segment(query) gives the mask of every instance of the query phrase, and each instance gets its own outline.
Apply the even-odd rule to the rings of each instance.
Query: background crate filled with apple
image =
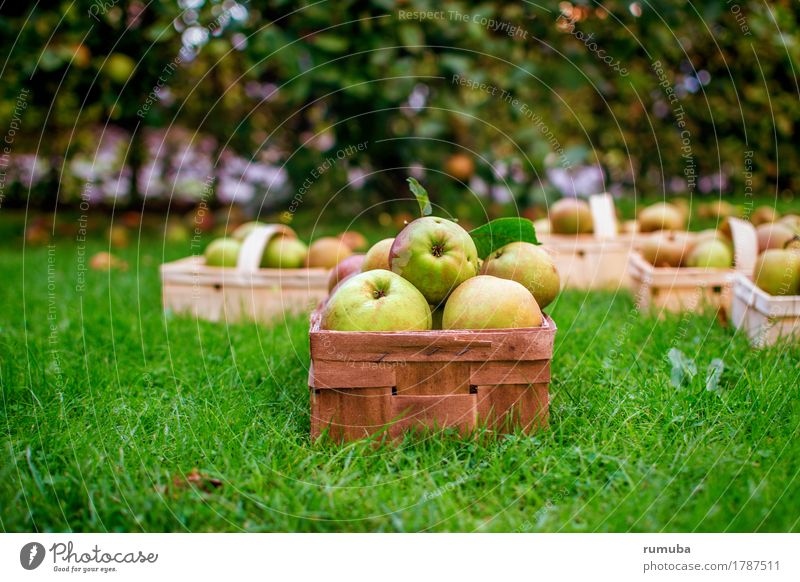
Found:
[[[335,440],[352,440],[383,432],[394,438],[409,430],[453,428],[464,434],[486,428],[494,432],[537,429],[548,422],[550,368],[556,325],[542,310],[560,291],[559,275],[551,256],[537,244],[532,222],[519,218],[497,219],[469,233],[456,222],[431,215],[426,193],[414,180],[410,180],[424,216],[408,223],[396,237],[378,242],[368,252],[359,266],[354,260],[336,269],[338,279],[330,295],[312,315],[310,333],[311,366],[309,376],[312,436],[327,435]]]
[[[727,311],[730,307],[733,276],[735,272],[751,273],[756,259],[757,252],[756,231],[751,223],[737,218],[727,218],[721,228],[697,232],[662,229],[641,240],[640,250],[632,252],[629,263],[629,271],[637,307],[642,311],[651,311],[661,314],[668,312],[678,313],[686,311],[699,312],[707,308]]]
[[[609,194],[591,195],[588,202],[575,198],[564,198],[552,205],[548,218],[537,221],[537,233],[546,248],[554,257],[564,287],[580,289],[613,289],[627,286],[627,263],[633,242],[632,234],[620,233],[612,198]]]
[[[791,215],[778,221],[757,226],[759,254],[751,276],[739,272],[734,279],[731,315],[731,320],[734,326],[746,333],[752,345],[759,347],[772,345],[782,340],[797,342],[800,338],[800,217]]]
[[[293,230],[283,225],[267,225],[255,222],[242,225],[230,237],[211,241],[203,256],[194,256],[161,265],[162,295],[164,309],[172,312],[188,314],[208,321],[232,321],[249,320],[271,322],[285,313],[297,313],[308,312],[328,294],[332,267],[353,253],[352,247],[367,243],[356,233],[345,233],[338,238],[326,237],[316,240],[309,246],[299,240]]]

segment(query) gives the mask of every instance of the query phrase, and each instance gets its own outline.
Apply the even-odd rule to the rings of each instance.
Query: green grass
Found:
[[[0,248],[5,283],[0,286],[0,444],[0,528],[14,531],[800,531],[800,387],[799,348],[784,345],[756,353],[743,338],[720,325],[711,314],[658,321],[637,315],[630,294],[564,292],[551,312],[559,327],[553,367],[551,430],[533,436],[515,434],[487,443],[441,436],[405,439],[399,447],[379,447],[364,442],[340,446],[312,443],[309,438],[307,322],[301,317],[269,328],[252,324],[218,325],[161,315],[158,269],[164,253],[156,240],[120,253],[131,263],[129,272],[87,272],[85,291],[77,291],[77,243],[57,242],[51,261],[48,248]],[[697,362],[698,376],[680,388],[671,386],[668,352],[673,345]],[[725,370],[717,391],[705,390],[705,370],[714,357],[724,360]],[[220,486],[181,486],[182,476],[195,469],[222,482]],[[85,250],[88,257],[106,245],[91,241]],[[171,259],[186,253],[177,247],[166,254]]]

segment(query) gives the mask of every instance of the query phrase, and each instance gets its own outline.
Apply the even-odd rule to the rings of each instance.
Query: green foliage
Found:
[[[173,73],[164,74],[181,53],[181,36],[193,21],[174,1],[145,3],[121,0],[102,13],[91,15],[95,1],[63,2],[48,8],[21,3],[4,5],[0,31],[6,63],[0,88],[0,118],[6,118],[23,87],[34,94],[24,120],[26,130],[15,148],[38,150],[54,161],[94,142],[97,129],[110,121],[133,133],[128,163],[141,165],[141,128],[181,124],[255,158],[265,154],[285,161],[296,187],[308,179],[321,160],[349,145],[367,143],[366,150],[335,165],[310,187],[305,200],[320,205],[348,184],[348,170],[356,166],[371,173],[368,189],[336,201],[345,210],[396,197],[412,164],[430,168],[425,180],[443,206],[450,201],[478,204],[464,196],[464,184],[441,172],[451,154],[467,152],[476,160],[476,174],[490,186],[502,187],[522,205],[554,193],[544,178],[547,167],[598,162],[611,182],[638,194],[657,195],[675,188],[671,178],[697,174],[699,194],[723,178],[722,193],[741,192],[745,185],[789,199],[800,187],[795,136],[800,113],[793,74],[800,69],[799,11],[797,3],[742,1],[735,6],[716,2],[687,4],[677,0],[653,4],[614,0],[600,5],[584,1],[541,7],[533,3],[486,2],[475,5],[456,1],[395,3],[373,0],[297,4],[280,0],[246,4],[246,19],[230,19],[218,36],[211,33],[193,60],[184,59]],[[205,1],[197,12],[196,27],[217,31],[222,3]],[[157,101],[144,116],[137,115],[162,76],[171,98]],[[431,10],[439,16],[426,19],[410,18],[408,13]],[[58,192],[58,162],[46,197]],[[501,166],[520,168],[515,176],[499,170]],[[753,150],[752,168],[745,163],[746,152]]]

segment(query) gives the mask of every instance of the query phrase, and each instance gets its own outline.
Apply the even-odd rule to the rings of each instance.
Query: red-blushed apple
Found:
[[[593,221],[590,207],[586,201],[574,198],[562,198],[552,205],[549,214],[551,232],[555,234],[586,234],[593,232]]]
[[[442,322],[443,329],[492,329],[538,327],[543,323],[542,313],[532,294],[521,284],[511,280],[485,275],[480,275],[465,281],[450,295],[445,305]]]
[[[247,222],[239,226],[235,229],[231,235],[232,238],[242,242],[256,227],[260,226],[264,226],[265,224],[259,221],[250,221],[252,222]]]
[[[560,291],[560,277],[552,257],[541,247],[525,242],[513,242],[502,247],[489,255],[483,265],[482,274],[513,280],[523,285],[532,293],[540,308],[544,308],[552,302]]]
[[[775,248],[780,249],[784,247],[787,242],[793,238],[795,234],[789,225],[781,222],[775,223],[767,223],[756,227],[756,231],[758,242],[760,252]]]
[[[439,305],[457,287],[463,282],[477,274],[478,268],[477,249],[469,233],[456,223],[446,219],[437,217],[423,217],[410,222],[397,236],[391,248],[389,259],[391,270],[412,283],[425,297],[431,305]]]
[[[362,268],[362,272],[377,269],[391,270],[389,263],[389,254],[395,238],[388,238],[380,241],[371,247],[366,254]]]
[[[641,248],[642,257],[651,264],[656,267],[680,267],[683,263],[690,250],[690,239],[684,235],[679,235],[673,232],[659,231],[651,235],[643,241]]]
[[[305,265],[310,268],[324,268],[329,269],[334,267],[343,259],[351,255],[352,251],[344,242],[337,238],[331,237],[323,237],[310,244],[306,258]]]
[[[299,239],[287,236],[277,235],[271,238],[266,247],[262,255],[261,266],[267,268],[300,268],[304,265],[308,250],[307,246]]]
[[[321,324],[323,329],[339,331],[399,331],[430,330],[432,322],[430,309],[424,297],[412,284],[396,274],[389,271],[378,269],[354,275],[339,285],[335,292],[328,300],[323,310]]]
[[[768,206],[758,206],[753,212],[750,217],[751,222],[756,226],[763,224],[776,222],[780,219],[780,215],[775,208]]]
[[[356,231],[347,230],[337,237],[344,242],[352,251],[362,251],[366,249],[368,245],[368,242],[364,235]]]
[[[236,267],[241,244],[238,240],[223,238],[212,241],[206,249],[205,254],[206,265],[210,266],[227,267]]]
[[[332,270],[328,280],[328,289],[329,293],[342,281],[351,275],[360,272],[365,256],[364,254],[356,254],[348,257],[339,262],[333,270]]]

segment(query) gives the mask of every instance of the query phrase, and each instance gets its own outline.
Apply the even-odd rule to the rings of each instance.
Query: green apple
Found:
[[[355,275],[340,284],[333,295],[329,298],[323,310],[321,324],[322,328],[337,331],[397,331],[430,330],[432,324],[431,311],[423,295],[409,282],[391,271],[378,269]]]
[[[478,268],[477,249],[469,233],[456,223],[446,219],[437,217],[423,217],[410,222],[397,236],[392,244],[389,257],[391,270],[409,281],[420,290],[430,304],[438,305],[459,285],[477,274]]]
[[[727,245],[719,240],[711,239],[699,243],[693,248],[688,257],[687,262],[687,267],[704,268],[730,268],[733,264],[733,253]]]
[[[555,234],[586,234],[593,232],[593,221],[591,211],[588,203],[583,200],[572,198],[562,198],[555,203],[551,208],[549,214],[551,228],[551,232]]]
[[[305,261],[308,250],[307,246],[297,238],[279,235],[272,237],[266,247],[262,256],[261,266],[267,268],[299,268],[303,266]]]
[[[800,254],[797,250],[769,249],[760,255],[754,268],[755,275],[754,280],[757,286],[771,295],[779,296],[796,295],[800,294]]]
[[[323,237],[313,242],[308,249],[305,265],[310,268],[321,268],[330,269],[334,267],[343,259],[351,255],[353,251],[342,240],[332,237]]]
[[[241,245],[237,240],[226,238],[213,240],[206,249],[205,254],[206,265],[210,266],[227,267],[236,267]]]
[[[543,319],[541,311],[534,297],[526,287],[516,281],[485,275],[480,275],[465,281],[451,294],[445,305],[442,322],[443,329],[494,329],[536,327],[542,325]]]
[[[491,254],[484,263],[481,273],[487,275],[513,280],[523,285],[532,293],[540,308],[544,308],[552,302],[560,291],[560,278],[552,257],[541,247],[525,242],[513,242],[502,247]]]
[[[388,238],[380,241],[371,247],[366,254],[362,267],[362,272],[377,269],[391,270],[389,263],[389,254],[395,238]]]

